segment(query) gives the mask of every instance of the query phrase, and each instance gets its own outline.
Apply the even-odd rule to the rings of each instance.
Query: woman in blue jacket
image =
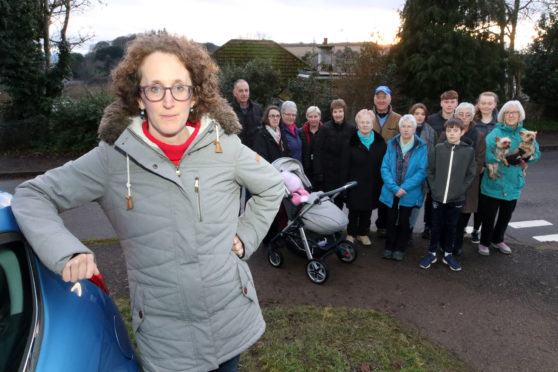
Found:
[[[424,141],[415,134],[417,123],[413,115],[407,114],[402,117],[399,122],[400,133],[388,142],[387,150],[382,162],[381,173],[384,184],[381,191],[380,201],[389,207],[387,218],[387,236],[383,258],[402,261],[409,237],[410,232],[409,220],[412,209],[421,206],[423,201],[421,186],[426,176],[426,168],[428,164],[427,155],[427,147]]]
[[[291,157],[296,159],[302,163],[302,150],[303,142],[302,137],[300,133],[300,129],[296,126],[295,122],[297,115],[297,107],[295,103],[291,101],[285,101],[281,106],[281,116],[282,118],[281,129],[284,133],[287,140],[289,149],[291,153]]]
[[[520,132],[526,131],[522,123],[525,118],[525,111],[519,101],[508,101],[503,106],[498,115],[498,123],[486,138],[486,148],[485,163],[499,163],[498,173],[502,175],[494,180],[488,176],[488,172],[484,172],[481,184],[481,191],[479,206],[482,217],[481,237],[478,252],[482,255],[489,255],[489,247],[494,248],[505,254],[511,254],[511,249],[504,241],[504,234],[509,223],[525,182],[522,166],[522,157],[518,154],[514,155],[508,155],[507,160],[510,165],[506,166],[497,159],[493,152],[496,142],[496,137],[507,137],[511,138],[510,154],[517,148],[521,141]],[[540,157],[539,144],[534,141],[535,151],[531,156],[523,160],[531,163],[537,161]]]

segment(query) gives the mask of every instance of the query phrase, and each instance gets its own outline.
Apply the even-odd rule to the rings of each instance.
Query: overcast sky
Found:
[[[388,43],[392,42],[400,22],[398,11],[404,6],[404,0],[272,0],[104,0],[105,5],[98,5],[78,13],[72,13],[69,31],[69,35],[86,34],[95,34],[94,39],[79,51],[86,53],[90,45],[103,40],[110,41],[117,37],[152,30],[165,29],[170,32],[184,35],[199,42],[211,42],[220,46],[232,38],[265,38],[280,42],[322,42],[326,36],[330,42],[361,41],[378,41]]]
[[[86,35],[95,35],[88,43],[75,51],[87,53],[90,47],[100,41],[110,41],[118,37],[153,30],[165,29],[169,32],[184,35],[198,42],[211,42],[220,46],[232,38],[255,39],[270,39],[280,43],[313,42],[321,43],[326,36],[330,42],[350,42],[373,41],[387,44],[393,42],[400,23],[399,13],[406,0],[224,0],[102,0],[105,4],[95,4],[93,7],[72,13],[69,30],[69,36]],[[516,44],[518,49],[525,47],[534,35],[533,23],[520,24]]]

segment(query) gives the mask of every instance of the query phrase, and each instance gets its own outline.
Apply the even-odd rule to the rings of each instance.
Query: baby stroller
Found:
[[[352,243],[348,241],[342,231],[348,225],[348,217],[332,201],[339,193],[357,185],[356,180],[337,189],[326,192],[312,192],[307,202],[297,205],[293,204],[291,192],[285,187],[285,196],[282,203],[285,208],[289,221],[286,227],[272,238],[268,246],[268,259],[270,264],[277,268],[283,264],[284,258],[279,248],[285,243],[290,250],[296,253],[307,257],[306,272],[309,279],[316,284],[324,284],[329,276],[329,271],[324,258],[335,252],[340,260],[345,263],[352,263],[357,257],[357,252]],[[275,160],[272,164],[279,172],[288,171],[298,175],[305,189],[311,189],[311,184],[303,170],[302,164],[296,159],[286,157]],[[305,229],[310,231],[314,237],[307,236]]]

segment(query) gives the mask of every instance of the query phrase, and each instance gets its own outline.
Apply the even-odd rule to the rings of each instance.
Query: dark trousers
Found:
[[[477,206],[477,211],[474,215],[473,220],[473,230],[478,232],[480,228],[482,223],[482,215],[480,212],[480,205]],[[478,194],[480,198],[481,192],[480,190],[481,186],[481,182],[479,182],[479,190]],[[483,175],[484,171],[480,173],[480,179],[482,180]]]
[[[386,206],[387,211],[386,224],[386,230],[387,234],[385,248],[387,250],[404,252],[407,246],[410,234],[410,226],[409,222],[411,213],[413,208],[409,207],[399,206],[400,199],[394,196],[392,207],[390,208]]]
[[[460,249],[462,249],[464,236],[466,227],[470,218],[471,213],[461,213],[458,219],[453,247],[454,251]]]
[[[430,192],[428,192],[424,203],[424,226],[430,228],[432,224],[432,198]]]
[[[240,357],[240,355],[237,356],[227,361],[222,363],[219,365],[218,369],[209,372],[235,372],[238,370],[238,366]]]
[[[369,231],[371,220],[372,210],[365,211],[361,211],[349,210],[348,218],[349,222],[347,229],[347,233],[352,236],[359,235],[367,235]]]
[[[500,243],[504,241],[504,235],[511,218],[517,202],[517,200],[509,201],[493,198],[480,193],[479,205],[480,211],[482,214],[482,226],[480,244],[484,246],[488,246],[492,243]],[[497,221],[496,219],[496,215],[498,215]]]
[[[432,205],[432,216],[431,237],[429,251],[435,253],[437,250],[438,244],[441,243],[444,252],[453,252],[453,243],[455,239],[457,225],[460,216],[464,201],[456,202],[452,202],[444,204],[433,200]],[[443,241],[439,241],[442,239],[443,234]]]
[[[383,203],[379,203],[379,205],[377,211],[378,216],[375,222],[376,228],[379,229],[386,229],[387,223],[387,215],[389,207]]]

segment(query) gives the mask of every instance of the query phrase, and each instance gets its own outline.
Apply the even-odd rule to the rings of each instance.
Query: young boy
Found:
[[[430,156],[429,163],[426,173],[432,196],[432,226],[429,252],[420,263],[421,268],[428,269],[433,263],[437,262],[436,251],[443,230],[444,241],[440,243],[443,248],[443,262],[448,265],[451,270],[458,271],[462,269],[460,265],[455,259],[452,254],[458,220],[466,197],[466,192],[475,175],[475,161],[474,152],[469,139],[460,139],[463,133],[464,125],[460,119],[454,118],[448,120],[444,125],[447,140],[435,146],[434,150]]]

